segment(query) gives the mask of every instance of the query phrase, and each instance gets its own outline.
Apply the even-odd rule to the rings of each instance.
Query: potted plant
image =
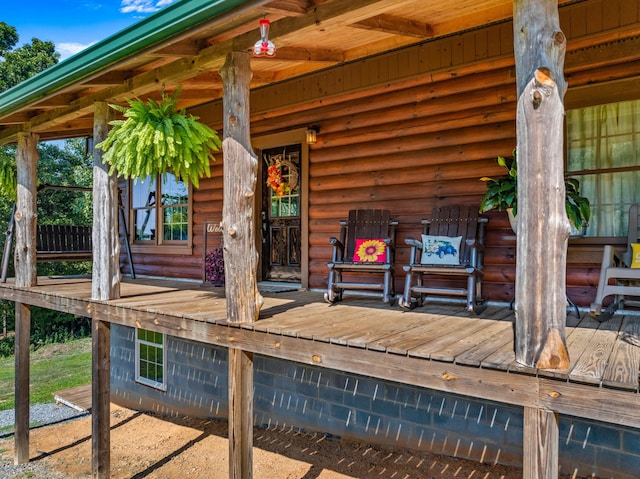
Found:
[[[507,211],[513,231],[516,231],[515,218],[517,214],[517,153],[514,149],[512,158],[497,157],[497,162],[507,170],[507,174],[496,178],[484,177],[480,180],[487,182],[487,190],[480,204],[480,213],[494,209]],[[590,217],[590,204],[589,199],[579,194],[579,180],[572,178],[565,178],[565,186],[566,196],[565,200],[566,212],[573,229],[580,231],[589,224]]]

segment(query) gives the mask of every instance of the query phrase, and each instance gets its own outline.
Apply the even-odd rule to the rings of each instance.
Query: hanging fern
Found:
[[[14,155],[9,154],[5,148],[0,148],[0,194],[9,199],[15,201],[17,194],[17,176],[16,163]]]
[[[149,98],[146,102],[139,99],[128,100],[129,106],[109,105],[114,109],[122,113],[127,120],[116,120],[109,122],[113,127],[105,140],[95,146],[104,150],[103,161],[110,165],[110,174],[116,172],[126,178],[144,178],[148,176],[169,172],[198,187],[200,177],[210,176],[209,162],[215,160],[212,152],[220,150],[221,142],[216,132],[198,121],[198,117],[187,115],[184,109],[178,110],[177,106],[179,89],[172,96],[166,96],[163,92],[161,102]]]

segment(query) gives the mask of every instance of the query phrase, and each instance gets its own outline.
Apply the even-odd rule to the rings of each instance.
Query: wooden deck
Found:
[[[567,341],[571,362],[570,370],[537,370],[516,364],[514,354],[514,312],[508,308],[491,306],[480,316],[469,313],[459,304],[429,303],[411,312],[389,306],[376,299],[350,296],[336,305],[325,304],[321,293],[305,291],[263,293],[265,300],[258,322],[233,325],[227,322],[224,290],[187,282],[144,279],[123,281],[120,299],[100,302],[91,301],[91,280],[79,278],[39,278],[39,287],[17,289],[10,280],[0,286],[1,298],[131,326],[137,326],[188,339],[404,383],[522,406],[548,409],[562,413],[640,428],[640,401],[638,377],[640,370],[640,315],[617,315],[609,322],[599,323],[584,314],[578,319],[573,313],[567,317]]]

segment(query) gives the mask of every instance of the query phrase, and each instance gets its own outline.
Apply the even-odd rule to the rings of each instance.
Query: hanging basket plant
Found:
[[[179,90],[176,90],[170,97],[163,92],[160,102],[150,98],[146,101],[139,99],[128,100],[129,106],[109,105],[114,109],[122,113],[126,119],[110,121],[112,127],[106,139],[95,146],[104,150],[103,161],[110,165],[110,174],[117,172],[126,178],[144,178],[151,175],[170,173],[192,183],[195,187],[199,187],[199,178],[210,175],[210,161],[214,161],[213,152],[220,150],[221,142],[216,131],[199,122],[197,117],[186,113],[184,109],[177,109]]]
[[[16,201],[17,191],[17,169],[14,155],[10,154],[5,148],[0,148],[0,194],[5,197],[13,201]]]

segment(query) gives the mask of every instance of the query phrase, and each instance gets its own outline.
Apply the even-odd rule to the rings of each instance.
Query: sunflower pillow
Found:
[[[387,247],[382,238],[368,238],[364,239],[355,239],[355,248],[353,260],[355,262],[375,262],[384,263],[387,259]]]

